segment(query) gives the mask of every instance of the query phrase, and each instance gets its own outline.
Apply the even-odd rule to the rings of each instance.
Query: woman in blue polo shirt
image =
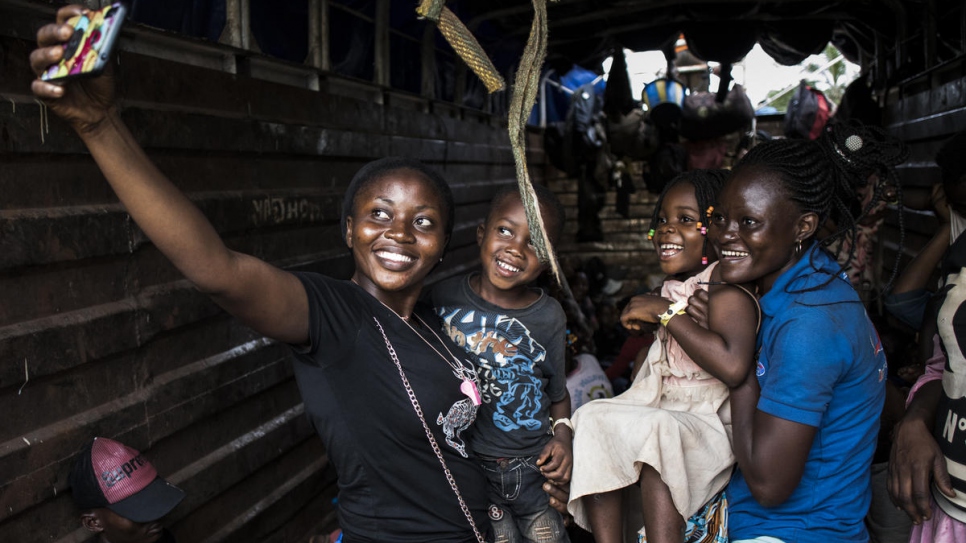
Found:
[[[819,140],[778,140],[765,142],[752,149],[735,168],[714,209],[708,235],[717,248],[722,279],[735,283],[753,283],[757,287],[763,319],[759,336],[757,370],[732,392],[733,438],[738,467],[728,488],[731,541],[797,542],[868,541],[863,519],[870,503],[870,467],[883,402],[886,361],[876,333],[858,297],[836,260],[821,247],[815,236],[826,219],[831,218],[845,236],[855,228],[854,191],[875,171],[881,179],[893,179],[892,166],[905,158],[901,143],[869,128],[841,125],[829,128]]]

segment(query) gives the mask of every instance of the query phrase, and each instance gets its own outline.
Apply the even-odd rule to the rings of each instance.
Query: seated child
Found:
[[[544,292],[529,285],[545,270],[530,242],[530,231],[521,198],[516,186],[509,186],[494,195],[488,216],[477,232],[482,268],[479,272],[452,278],[433,287],[432,302],[442,320],[444,332],[468,352],[478,356],[478,371],[482,384],[482,402],[470,441],[471,449],[481,458],[489,486],[489,511],[496,541],[568,541],[561,514],[549,506],[549,499],[542,488],[545,480],[568,482],[572,463],[569,395],[567,391],[564,354],[566,340],[565,315],[559,303]],[[562,205],[548,188],[534,185],[551,242],[559,236],[564,221]]]
[[[179,504],[185,496],[184,492],[161,478],[151,463],[136,450],[111,439],[97,437],[88,443],[74,461],[69,477],[73,500],[81,512],[81,522],[86,529],[98,536],[97,541],[104,543],[118,542],[145,543],[174,543],[174,536],[162,526],[161,519]]]
[[[574,412],[584,404],[597,399],[613,397],[613,389],[596,356],[587,352],[582,352],[576,347],[577,336],[568,329],[568,347],[566,355],[567,386],[571,401],[571,412]]]
[[[579,525],[590,528],[598,543],[620,543],[622,539],[622,489],[640,481],[645,537],[650,543],[691,541],[695,531],[708,530],[726,538],[726,525],[712,520],[705,526],[684,523],[727,486],[734,461],[730,430],[729,387],[744,381],[753,363],[757,316],[756,300],[746,289],[720,283],[706,240],[706,230],[702,223],[709,214],[726,172],[719,170],[694,170],[674,178],[659,198],[651,233],[662,271],[667,274],[660,296],[649,294],[633,297],[621,319],[629,329],[642,328],[642,322],[661,322],[656,338],[631,388],[616,398],[593,401],[575,413],[574,470],[568,507]],[[690,296],[699,289],[709,289],[708,330],[683,313]]]

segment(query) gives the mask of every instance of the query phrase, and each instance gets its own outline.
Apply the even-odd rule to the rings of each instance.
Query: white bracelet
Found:
[[[554,419],[552,423],[552,433],[555,434],[555,428],[558,424],[562,424],[570,429],[573,434],[574,430],[574,427],[572,423],[569,418],[562,418]]]

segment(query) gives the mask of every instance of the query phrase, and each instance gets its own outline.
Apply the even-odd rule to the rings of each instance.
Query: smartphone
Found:
[[[74,28],[74,33],[64,46],[64,55],[61,61],[50,66],[41,76],[42,80],[56,83],[79,77],[97,75],[105,68],[119,36],[121,27],[127,11],[126,7],[120,3],[114,3],[103,8],[73,17],[66,22]]]

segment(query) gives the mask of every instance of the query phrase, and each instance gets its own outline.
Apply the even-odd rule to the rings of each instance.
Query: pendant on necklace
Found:
[[[481,403],[481,397],[477,386],[475,382],[468,379],[464,379],[460,386],[460,391],[470,399],[474,406],[479,406]]]

